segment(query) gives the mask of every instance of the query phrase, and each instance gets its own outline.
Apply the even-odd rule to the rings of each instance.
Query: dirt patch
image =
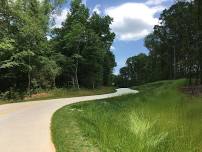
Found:
[[[36,93],[38,94],[34,94],[30,97],[25,97],[25,100],[35,99],[43,97],[46,97],[50,95],[47,93]]]

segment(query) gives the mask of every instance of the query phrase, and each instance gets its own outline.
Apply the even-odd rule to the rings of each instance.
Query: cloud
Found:
[[[94,8],[92,12],[96,12],[97,14],[101,14],[101,8],[100,10],[101,5],[99,4],[97,4]]]
[[[149,0],[144,4],[149,5],[159,5],[168,0]]]
[[[58,14],[54,14],[53,13],[52,18],[54,18],[55,22],[55,26],[54,24],[53,28],[61,28],[62,26],[62,22],[64,22],[66,20],[67,16],[67,15],[69,12],[69,10],[68,9],[64,9]]]
[[[52,14],[51,18],[54,18],[55,22],[55,25],[51,27],[54,28],[61,28],[62,27],[62,23],[66,20],[67,16],[67,14],[71,11],[67,8],[62,10],[60,11],[62,12],[58,13]],[[87,0],[82,0],[82,3],[85,5],[87,5]],[[42,1],[44,0],[39,0]]]
[[[112,30],[116,33],[118,39],[123,41],[127,41],[138,40],[145,37],[148,34],[153,30],[153,26],[157,24],[158,24],[158,18],[155,17],[156,13],[157,13],[161,11],[166,7],[161,6],[161,5],[150,7],[144,3],[125,3],[116,7],[111,7],[106,9],[105,12],[107,15],[111,16],[114,20],[111,26]]]
[[[113,51],[115,51],[116,48],[113,46],[111,46],[110,50]]]
[[[87,0],[82,0],[82,2],[86,7],[87,3]]]

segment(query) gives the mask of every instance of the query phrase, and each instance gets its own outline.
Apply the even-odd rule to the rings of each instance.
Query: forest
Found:
[[[134,56],[127,59],[126,66],[120,69],[120,74],[116,78],[116,83],[120,86],[124,87],[133,86],[150,82],[161,80],[170,80],[182,78],[186,78],[189,85],[198,85],[202,84],[202,4],[200,0],[196,0],[189,2],[180,0],[173,5],[169,8],[164,10],[161,14],[159,19],[160,21],[159,25],[155,25],[153,33],[149,34],[145,39],[145,46],[150,52],[147,54],[142,53]]]
[[[75,0],[71,2],[70,10],[67,15],[67,19],[62,24],[62,28],[52,28],[54,24],[53,14],[59,14],[64,0],[46,0],[42,1],[34,0],[0,0],[0,98],[7,99],[19,98],[36,93],[40,90],[47,89],[52,89],[57,87],[62,88],[66,88],[71,87],[79,89],[80,87],[91,88],[96,88],[102,86],[108,86],[112,84],[112,77],[113,69],[116,64],[114,55],[110,50],[110,49],[116,34],[111,31],[110,26],[113,20],[108,16],[101,16],[96,13],[91,14],[88,8],[83,4],[81,0]]]

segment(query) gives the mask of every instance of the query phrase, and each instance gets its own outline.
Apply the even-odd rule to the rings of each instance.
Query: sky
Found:
[[[127,59],[129,57],[136,55],[140,53],[148,53],[148,49],[144,47],[144,39],[147,35],[153,31],[153,27],[159,23],[158,19],[161,12],[165,9],[170,7],[174,2],[174,0],[83,0],[83,3],[90,9],[90,13],[95,12],[101,15],[108,15],[113,18],[113,22],[111,26],[111,30],[116,33],[116,37],[112,46],[111,49],[115,55],[117,66],[114,70],[114,73],[117,74],[119,73],[119,69],[124,66]],[[69,5],[68,3],[63,6],[61,13],[54,16],[56,24],[53,26],[57,27],[61,27],[61,23],[66,19],[66,16],[69,10]]]

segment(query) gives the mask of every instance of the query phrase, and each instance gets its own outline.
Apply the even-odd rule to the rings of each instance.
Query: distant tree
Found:
[[[113,21],[111,17],[107,16],[102,16],[98,15],[95,11],[90,19],[90,26],[99,37],[101,41],[103,50],[104,50],[104,54],[103,71],[103,84],[106,85],[111,85],[112,81],[112,75],[113,69],[116,65],[115,60],[115,58],[113,54],[110,50],[112,44],[115,37],[115,33],[111,32],[110,25],[112,22]]]
[[[120,73],[116,80],[118,85],[118,86],[125,87],[133,86],[145,83],[150,81],[150,76],[152,75],[148,72],[150,72],[150,67],[149,56],[148,56],[145,54],[142,53],[138,55],[128,58],[126,62],[126,66],[120,69]]]
[[[114,54],[110,51],[107,51],[105,55],[104,55],[103,70],[103,83],[105,86],[109,86],[112,85],[113,74],[111,73],[113,73],[113,69],[116,65],[115,58]]]

